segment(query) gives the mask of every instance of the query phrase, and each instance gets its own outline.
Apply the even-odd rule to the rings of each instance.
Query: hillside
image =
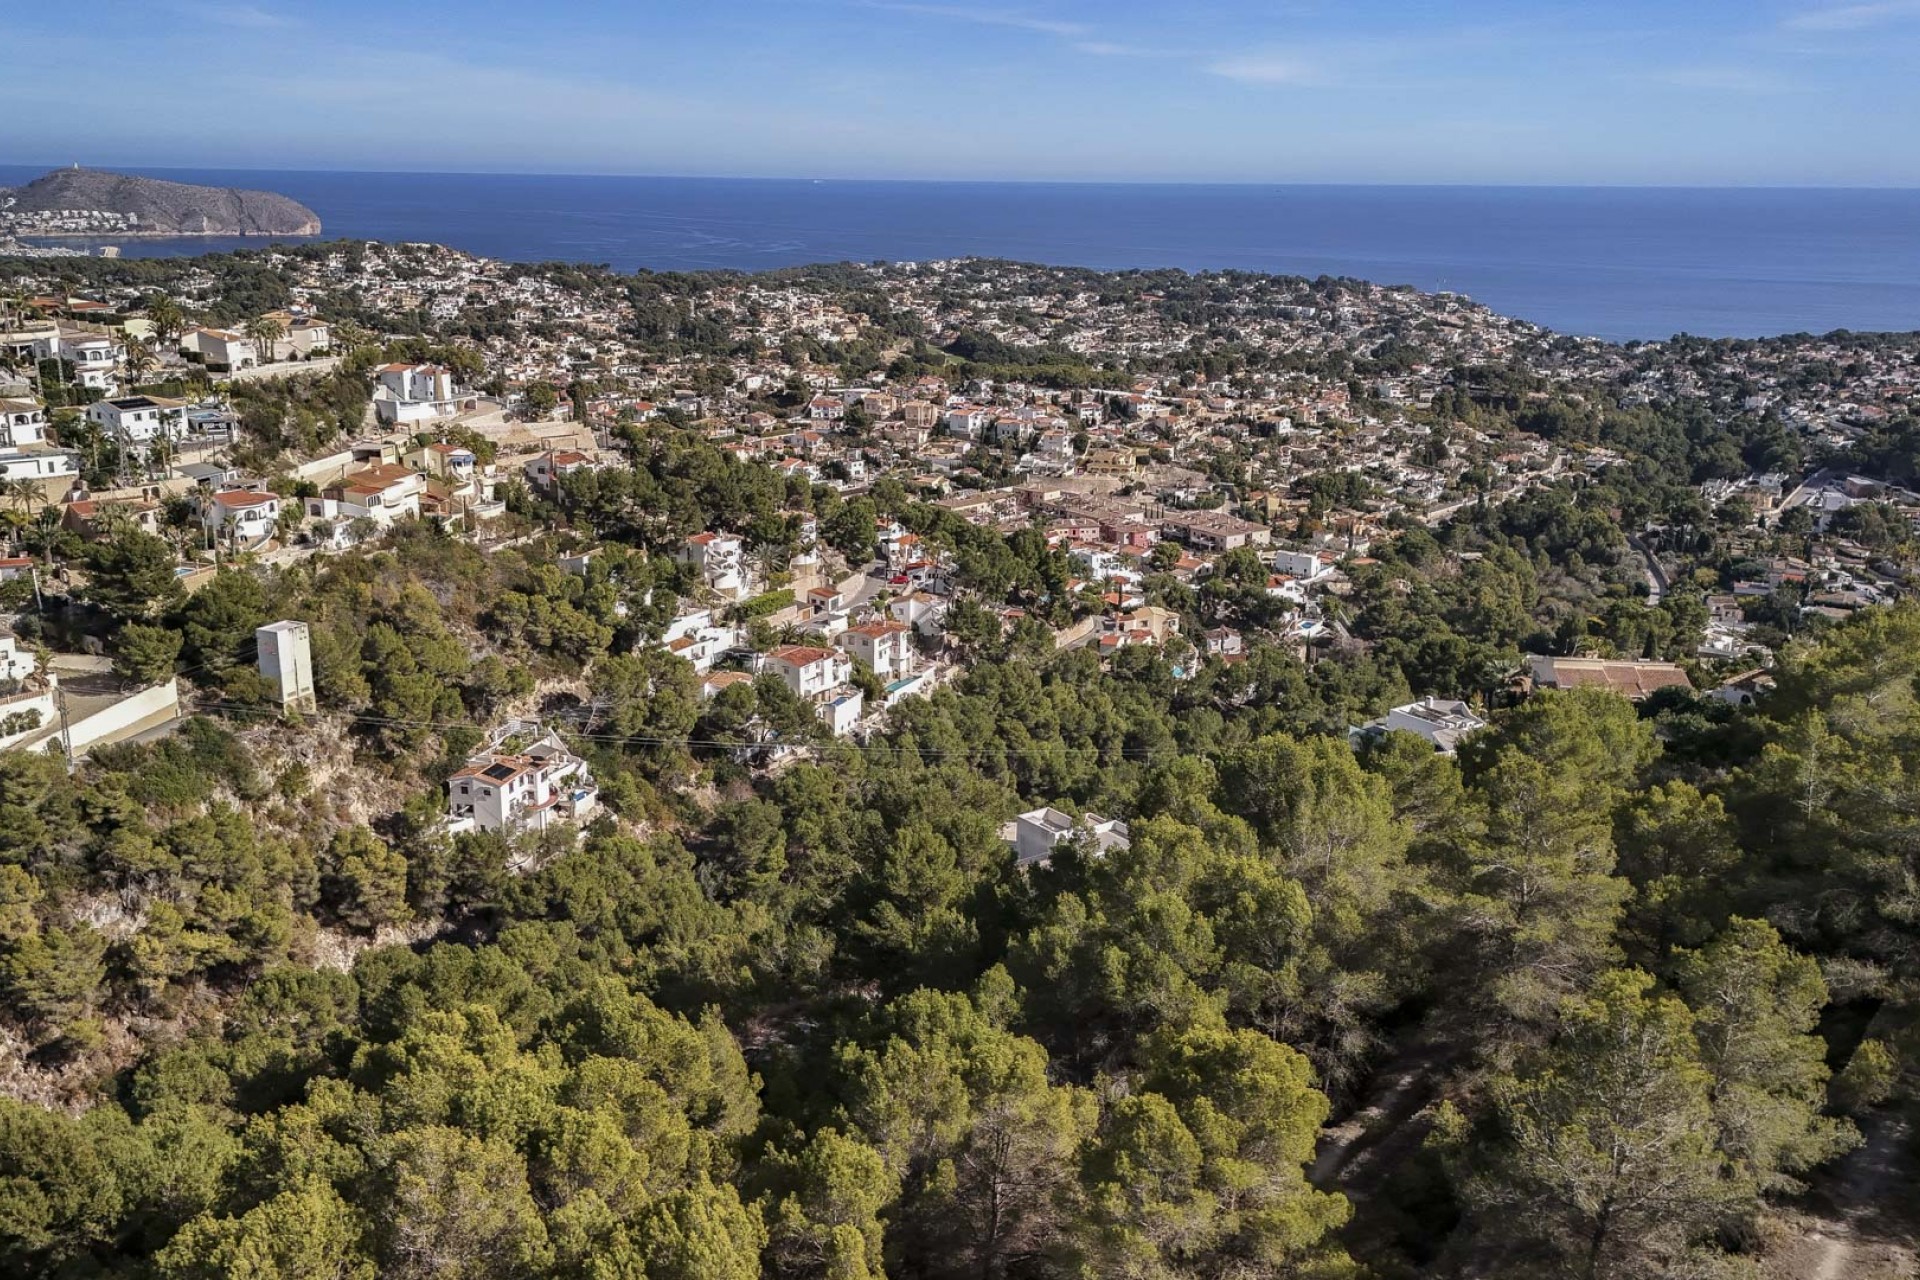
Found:
[[[54,171],[24,186],[0,192],[0,219],[22,234],[90,234],[98,227],[98,219],[73,219],[62,215],[105,215],[122,234],[251,236],[256,235],[314,235],[322,229],[320,219],[311,209],[287,197],[269,192],[199,186],[75,167]]]

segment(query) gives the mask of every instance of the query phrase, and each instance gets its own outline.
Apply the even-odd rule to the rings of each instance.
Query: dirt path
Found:
[[[1862,1124],[1864,1142],[1821,1177],[1817,1177],[1803,1207],[1785,1216],[1795,1237],[1766,1261],[1769,1280],[1911,1280],[1920,1264],[1920,1206],[1915,1203],[1920,1174],[1913,1154],[1911,1121],[1895,1113],[1875,1113]]]
[[[1370,1080],[1364,1105],[1340,1122],[1323,1130],[1309,1178],[1315,1186],[1360,1198],[1377,1187],[1400,1161],[1417,1147],[1425,1132],[1425,1125],[1408,1123],[1432,1100],[1433,1083],[1439,1074],[1442,1053],[1431,1045],[1415,1044],[1383,1063]]]

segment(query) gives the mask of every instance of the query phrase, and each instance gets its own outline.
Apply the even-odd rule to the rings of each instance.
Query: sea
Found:
[[[278,191],[315,209],[329,238],[429,241],[504,260],[597,263],[624,271],[759,270],[818,262],[922,260],[978,256],[1107,269],[1171,267],[1342,276],[1462,293],[1492,308],[1567,333],[1629,342],[1674,336],[1753,337],[1799,332],[1920,330],[1920,189],[1658,188],[1017,183],[149,169],[123,171],[182,181]],[[125,257],[175,255],[263,246],[262,239],[122,240]],[[0,164],[0,186],[23,184],[44,170]]]

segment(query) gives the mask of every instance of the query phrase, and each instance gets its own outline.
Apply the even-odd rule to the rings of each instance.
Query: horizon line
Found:
[[[26,169],[45,167],[44,175],[78,168],[106,172],[131,170],[168,173],[301,174],[509,178],[614,179],[665,181],[753,182],[814,184],[907,185],[1201,187],[1273,188],[1284,187],[1518,190],[1913,192],[1920,191],[1920,185],[1771,182],[1721,183],[1569,181],[1413,181],[1409,180],[1245,179],[854,177],[841,176],[554,171],[393,168],[269,168],[219,165],[89,164],[69,162],[0,161],[0,167]]]

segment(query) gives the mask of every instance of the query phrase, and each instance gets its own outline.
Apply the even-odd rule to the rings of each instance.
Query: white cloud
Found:
[[[254,30],[280,29],[294,25],[291,18],[248,4],[216,4],[184,3],[176,6],[181,13],[212,24]]]
[[[1128,45],[1101,40],[1075,40],[1072,47],[1082,53],[1094,56],[1107,57],[1150,57],[1167,56],[1168,51]]]
[[[1265,52],[1222,57],[1207,64],[1206,69],[1210,74],[1248,83],[1301,86],[1325,84],[1328,78],[1323,66],[1317,60],[1286,52]]]
[[[1017,12],[973,8],[955,5],[911,3],[906,0],[864,0],[862,7],[900,13],[940,18],[977,25],[1015,29],[1077,41],[1091,32],[1085,24],[1036,17]]]
[[[1920,0],[1871,0],[1871,2],[1811,9],[1788,19],[1784,25],[1790,29],[1806,31],[1851,31],[1868,29],[1920,16]]]
[[[1094,28],[1083,23],[1039,17],[1016,11],[970,8],[957,5],[920,3],[909,0],[854,0],[863,8],[948,20],[966,24],[1023,31],[1064,41],[1074,51],[1093,57],[1132,57],[1169,56],[1167,51],[1126,44],[1101,38]]]

